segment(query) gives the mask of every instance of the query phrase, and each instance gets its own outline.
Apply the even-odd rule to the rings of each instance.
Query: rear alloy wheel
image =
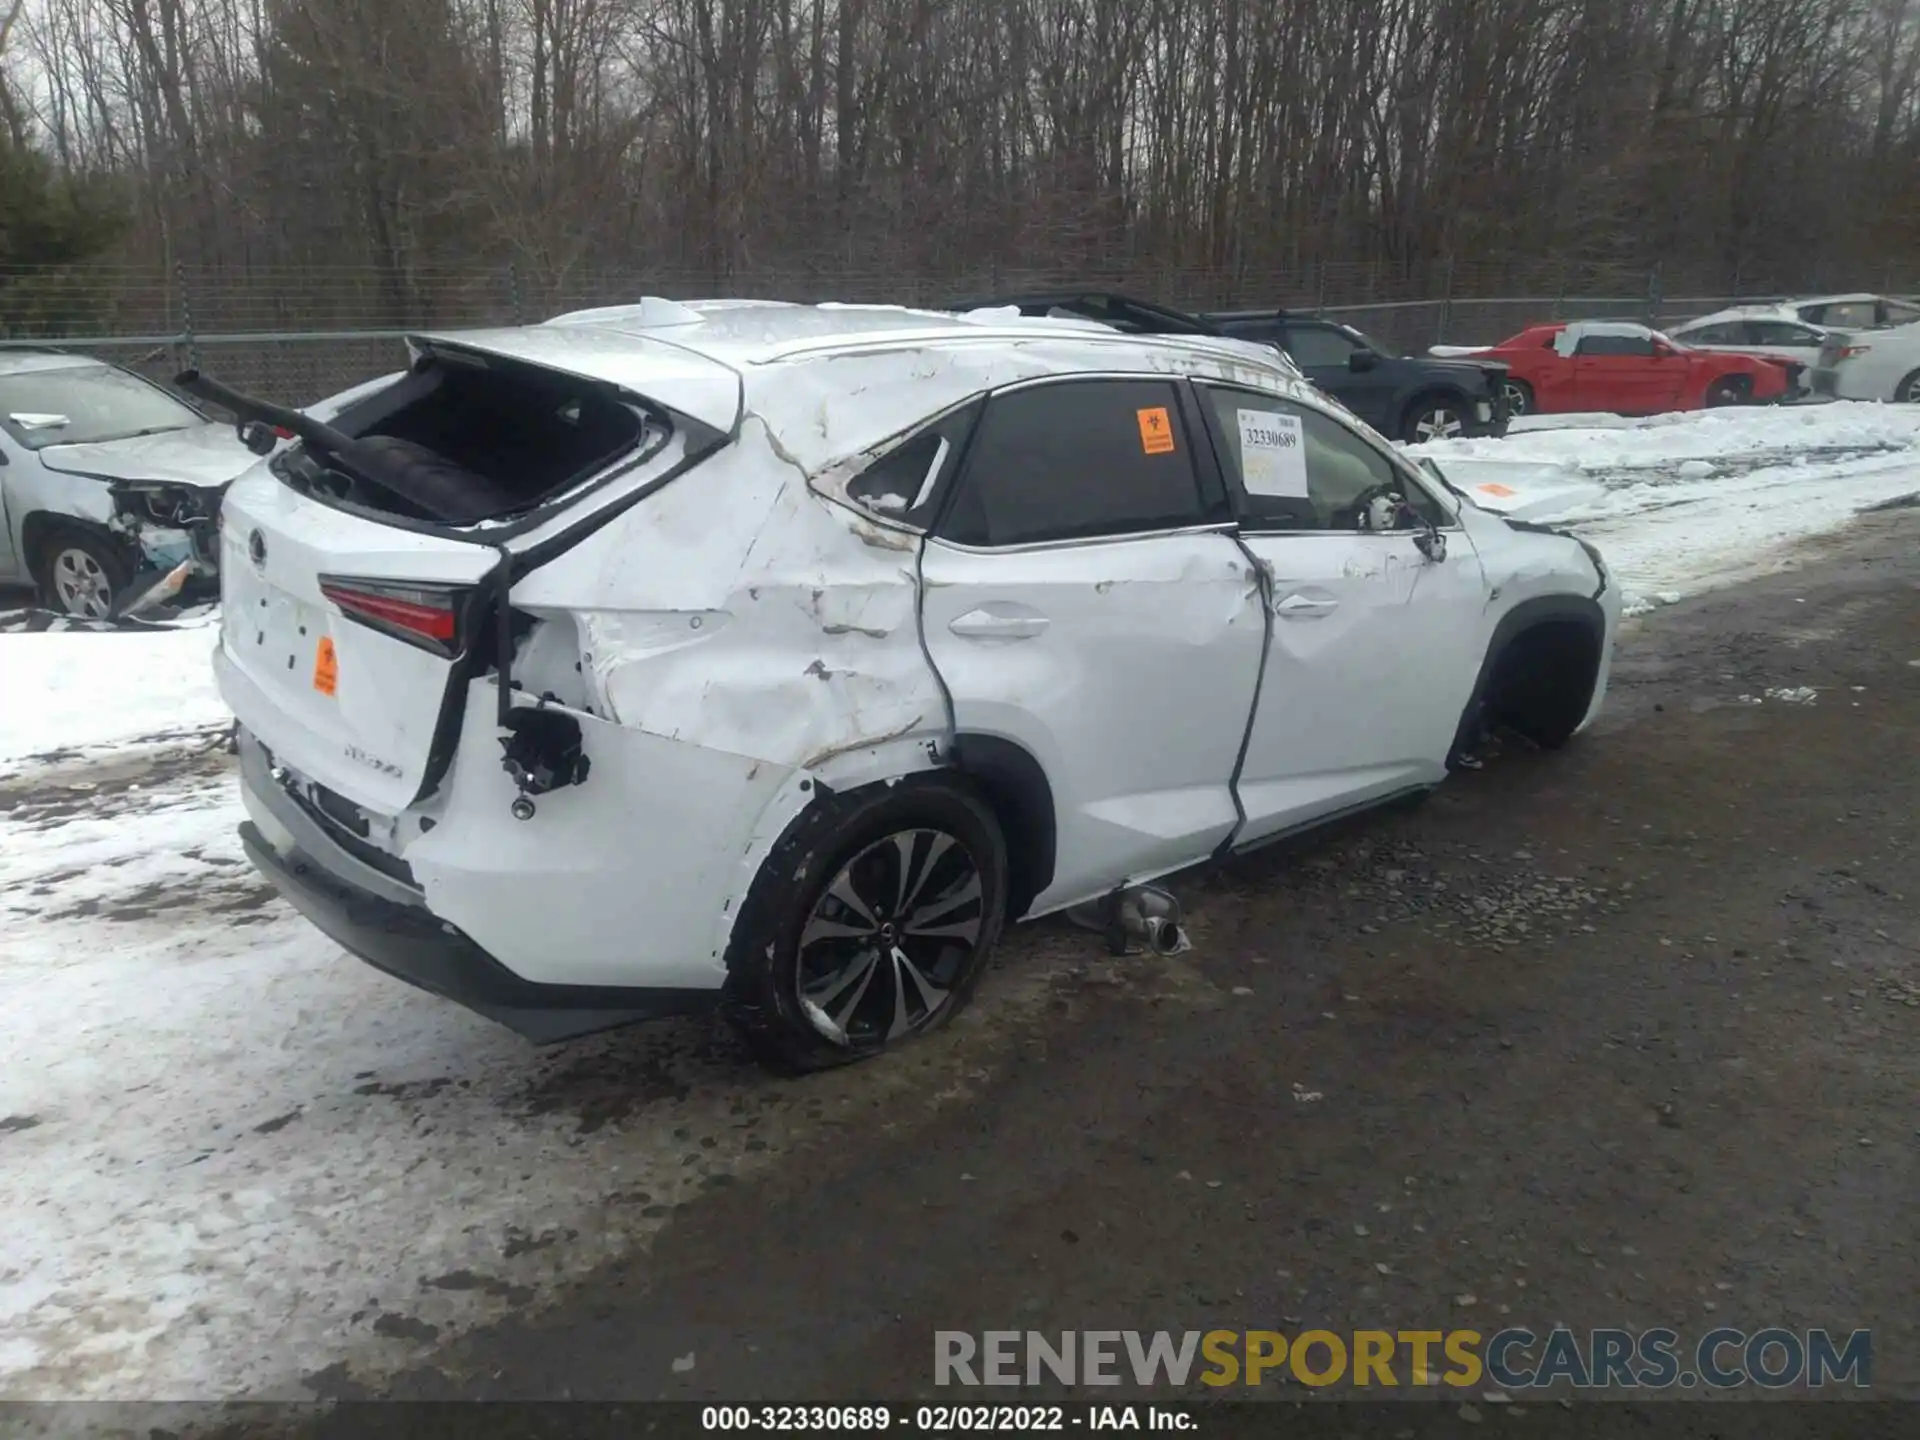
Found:
[[[1509,379],[1502,382],[1502,395],[1509,417],[1519,417],[1531,413],[1534,399],[1531,388],[1521,381]]]
[[[1403,438],[1414,443],[1462,437],[1466,431],[1467,411],[1461,404],[1451,401],[1431,401],[1418,403],[1410,410]]]
[[[77,618],[106,619],[111,613],[114,600],[132,580],[132,571],[126,560],[108,541],[74,530],[63,530],[53,533],[42,546],[40,569],[43,593],[49,607]]]
[[[904,1039],[936,1023],[985,928],[983,881],[978,865],[965,845],[943,829],[898,830],[865,847],[842,867],[816,901],[800,934],[795,977],[797,1003],[814,1027],[831,1040],[858,1049],[875,1049]]]
[[[963,1007],[1001,930],[1007,885],[1006,847],[993,813],[970,789],[942,775],[824,799],[793,825],[765,862],[743,906],[727,954],[727,1014],[762,1060],[784,1071],[811,1071],[862,1060],[939,1027]]]
[[[1705,395],[1705,404],[1709,409],[1744,404],[1750,393],[1749,383],[1738,377],[1727,377],[1714,382]]]
[[[1916,371],[1904,378],[1894,390],[1895,403],[1920,404],[1920,371]]]

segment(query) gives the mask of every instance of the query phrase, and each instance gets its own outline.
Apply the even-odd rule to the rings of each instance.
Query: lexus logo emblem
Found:
[[[253,564],[257,567],[263,567],[267,556],[267,546],[262,532],[256,528],[250,534],[248,540],[248,554]]]

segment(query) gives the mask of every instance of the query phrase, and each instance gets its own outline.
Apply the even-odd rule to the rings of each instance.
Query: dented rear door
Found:
[[[1226,524],[1210,524],[1192,459],[1195,439],[1172,381],[1075,379],[1005,392],[988,402],[951,506],[922,554],[924,635],[929,655],[949,693],[963,754],[970,735],[1008,741],[1037,760],[1050,787],[1057,829],[1051,882],[1033,903],[1036,914],[1204,859],[1237,823],[1231,781],[1257,686],[1264,625],[1255,570]]]

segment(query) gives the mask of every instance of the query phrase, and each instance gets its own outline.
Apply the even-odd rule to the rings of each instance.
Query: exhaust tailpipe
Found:
[[[1099,899],[1068,910],[1070,921],[1106,936],[1111,954],[1124,955],[1142,950],[1160,956],[1172,956],[1192,948],[1183,926],[1180,903],[1172,893],[1154,884],[1125,887]]]
[[[1179,953],[1189,947],[1189,943],[1179,923],[1161,916],[1149,916],[1143,922],[1142,937],[1151,953],[1167,956]]]

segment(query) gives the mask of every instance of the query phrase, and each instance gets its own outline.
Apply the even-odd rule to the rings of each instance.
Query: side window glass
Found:
[[[1296,362],[1303,367],[1345,366],[1355,347],[1345,336],[1330,328],[1311,325],[1295,324],[1288,326],[1284,347]]]
[[[1374,497],[1397,495],[1413,509],[1421,522],[1444,526],[1452,519],[1443,506],[1374,446],[1336,420],[1311,408],[1253,392],[1205,387],[1221,441],[1222,461],[1242,497],[1241,504],[1250,526],[1267,529],[1358,531],[1363,517]]]
[[[877,460],[845,485],[848,500],[880,517],[924,528],[932,519],[938,505],[940,482],[954,470],[980,407],[976,403],[943,419]]]
[[[1203,507],[1176,385],[1158,380],[1081,380],[1038,385],[995,396],[987,404],[952,506],[939,529],[944,537],[965,545],[999,546],[1166,530],[1204,523]]]
[[[1577,352],[1582,358],[1604,356],[1627,356],[1650,357],[1654,354],[1652,338],[1641,336],[1597,334],[1584,336],[1580,341]]]

